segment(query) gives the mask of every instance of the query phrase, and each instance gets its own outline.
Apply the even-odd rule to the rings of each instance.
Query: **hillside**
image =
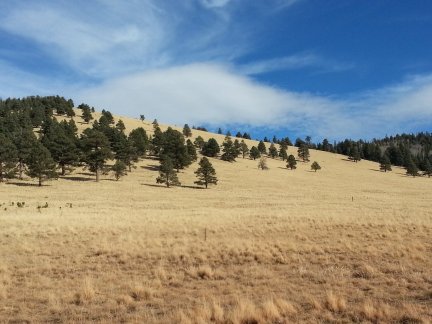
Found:
[[[220,182],[206,191],[194,186],[196,162],[178,174],[183,186],[169,189],[156,183],[158,161],[150,157],[141,160],[133,171],[119,181],[106,174],[98,184],[88,171],[80,169],[38,188],[32,180],[14,180],[0,184],[0,321],[46,322],[229,323],[348,322],[428,322],[432,317],[432,215],[430,211],[431,179],[424,177],[418,178],[406,177],[404,169],[395,167],[392,172],[380,172],[377,163],[366,161],[352,162],[342,155],[311,149],[311,161],[318,161],[323,169],[315,173],[310,170],[310,163],[299,162],[297,170],[288,170],[282,160],[268,159],[269,171],[258,170],[257,161],[239,158],[232,163],[210,158]],[[141,126],[152,135],[152,122],[116,116],[115,120],[122,119],[128,131]],[[226,136],[193,130],[192,139],[199,135],[206,140],[213,136],[220,144]],[[88,126],[77,115],[76,120],[80,133]],[[296,156],[297,148],[289,146],[288,153]],[[258,142],[245,140],[249,147]],[[16,202],[25,202],[24,207],[18,207]],[[168,125],[160,125],[164,131]]]

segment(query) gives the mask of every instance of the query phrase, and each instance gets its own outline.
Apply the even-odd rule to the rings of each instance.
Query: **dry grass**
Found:
[[[311,159],[319,162],[323,169],[316,173],[310,171],[310,164],[299,163],[297,170],[288,172],[283,161],[268,159],[269,171],[263,172],[257,169],[257,161],[239,159],[235,164],[211,159],[218,174],[219,184],[208,190],[197,190],[186,186],[193,184],[196,164],[178,174],[185,187],[167,189],[155,185],[156,171],[151,169],[158,161],[144,159],[131,174],[117,182],[105,177],[97,184],[83,169],[40,188],[24,186],[32,180],[16,181],[0,185],[0,267],[0,322],[73,322],[196,323],[381,322],[426,323],[432,319],[432,222],[431,201],[432,183],[431,179],[406,177],[400,168],[385,174],[377,171],[377,164],[365,161],[351,164],[338,155],[311,151]],[[128,129],[140,126],[142,122],[124,119]],[[11,202],[25,201],[25,207],[19,208]],[[48,208],[36,209],[47,202]],[[289,148],[289,154],[295,154],[295,148]],[[199,133],[206,139],[208,133]],[[204,229],[208,236],[204,242]],[[216,136],[221,143],[223,136]]]

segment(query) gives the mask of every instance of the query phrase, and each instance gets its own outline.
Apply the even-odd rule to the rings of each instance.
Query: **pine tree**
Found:
[[[240,150],[243,158],[243,160],[248,153],[249,153],[249,149],[247,145],[244,141],[243,139],[240,144]]]
[[[258,164],[258,168],[262,170],[266,170],[268,169],[267,162],[267,158],[265,157],[261,157]]]
[[[86,105],[85,105],[81,107],[82,111],[82,119],[87,123],[89,123],[93,118],[92,114],[89,107]]]
[[[120,119],[116,124],[116,128],[121,132],[124,132],[126,128],[124,122]]]
[[[235,157],[237,158],[241,153],[241,145],[238,139],[236,138],[233,143],[235,151]]]
[[[261,154],[258,148],[254,146],[252,146],[252,148],[250,150],[250,157],[254,160],[255,160],[260,157],[261,157]]]
[[[86,128],[83,133],[80,140],[80,145],[83,151],[84,155],[83,159],[89,168],[91,172],[95,173],[97,183],[99,180],[100,172],[104,171],[106,162],[109,159],[113,157],[110,146],[110,143],[107,137],[101,132],[92,128]]]
[[[145,119],[145,115],[141,114],[140,117],[140,119],[143,123]]]
[[[222,153],[221,158],[222,160],[231,162],[235,161],[235,160],[237,156],[237,152],[233,142],[230,136],[226,136],[224,141],[222,145],[222,149],[223,155]]]
[[[281,145],[279,152],[279,157],[282,158],[283,161],[287,160],[288,157],[287,150],[284,146]]]
[[[25,162],[28,158],[33,148],[36,144],[37,140],[32,130],[25,129],[21,129],[20,134],[15,137],[14,140],[15,147],[17,148],[18,158],[18,171],[19,179],[22,179],[22,175],[25,170]]]
[[[306,144],[302,144],[299,148],[298,151],[298,155],[300,159],[302,159],[303,162],[309,161],[310,154],[309,151],[308,146]]]
[[[296,169],[296,165],[297,163],[295,158],[292,154],[288,156],[287,161],[287,168],[290,168],[291,170]]]
[[[426,156],[424,164],[424,175],[427,175],[429,178],[432,174],[432,166],[428,158]]]
[[[202,149],[202,154],[208,157],[216,157],[220,151],[220,148],[217,142],[214,138],[210,138],[204,145]]]
[[[115,164],[111,167],[111,170],[114,174],[114,176],[117,181],[123,176],[127,175],[126,168],[127,170],[127,168],[126,164],[122,161],[120,160],[116,160]]]
[[[415,177],[419,175],[418,172],[419,171],[418,168],[413,161],[411,157],[410,156],[406,162],[406,174]]]
[[[274,143],[271,143],[269,150],[269,156],[272,158],[276,158],[278,156],[278,152],[276,147],[275,147]]]
[[[28,168],[27,175],[33,178],[38,178],[38,185],[42,186],[43,181],[53,178],[57,178],[56,165],[55,161],[53,160],[49,151],[38,141],[37,141],[33,147],[26,161],[26,164]]]
[[[316,173],[316,171],[321,169],[321,167],[318,163],[317,161],[314,161],[311,166],[311,169],[315,171]]]
[[[4,178],[9,178],[13,177],[16,171],[16,164],[18,161],[18,153],[16,148],[12,141],[7,137],[4,134],[0,133],[0,181],[2,183]]]
[[[182,133],[170,127],[163,133],[161,151],[161,155],[169,156],[174,166],[178,171],[183,168],[189,166],[192,162],[187,150],[184,137]]]
[[[187,139],[186,143],[187,151],[188,154],[192,162],[197,160],[197,154],[196,149],[194,145],[190,139]]]
[[[167,187],[174,186],[179,186],[181,185],[178,179],[176,171],[175,172],[174,167],[170,157],[166,156],[162,156],[161,158],[159,172],[159,176],[156,180],[157,184],[158,183],[166,184]]]
[[[222,134],[222,129],[219,127],[217,132],[218,134]]]
[[[263,141],[260,141],[258,145],[258,149],[261,155],[262,154],[266,154],[267,152],[266,146],[265,145]]]
[[[349,158],[350,159],[357,163],[357,162],[361,160],[361,158],[359,150],[356,144],[352,149],[350,153]]]
[[[140,127],[131,131],[128,138],[135,150],[138,157],[143,157],[147,154],[146,153],[149,148],[149,140],[145,130],[141,127]]]
[[[380,166],[380,170],[385,172],[390,171],[392,170],[390,160],[387,154],[384,154],[382,158],[381,157]]]
[[[117,131],[115,134],[113,142],[111,144],[116,160],[123,162],[128,168],[129,172],[132,172],[132,167],[134,163],[138,162],[138,155],[132,141],[128,139],[124,133]]]
[[[185,124],[183,130],[183,135],[186,137],[190,137],[192,136],[192,132],[189,126],[187,125],[189,124]]]
[[[198,179],[195,183],[199,185],[205,185],[206,189],[210,183],[216,185],[218,180],[217,179],[215,170],[209,160],[205,157],[204,157],[200,160],[199,164],[199,168],[195,171],[195,173]]]
[[[195,147],[196,147],[200,150],[202,150],[205,144],[205,143],[204,139],[200,136],[197,136],[195,140],[194,139],[194,143]]]

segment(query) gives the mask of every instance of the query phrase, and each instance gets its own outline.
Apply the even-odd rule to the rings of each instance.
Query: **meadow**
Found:
[[[406,176],[403,169],[395,168],[389,173],[380,172],[377,163],[366,161],[353,163],[341,155],[311,150],[311,161],[318,161],[323,169],[317,172],[310,171],[310,163],[298,162],[297,170],[288,170],[283,161],[268,159],[269,170],[258,170],[256,161],[240,158],[233,163],[210,158],[220,182],[206,190],[194,185],[197,163],[179,173],[182,187],[169,188],[156,184],[158,161],[149,157],[140,161],[131,173],[117,181],[105,174],[97,184],[92,174],[80,168],[56,181],[47,182],[40,189],[32,179],[14,180],[0,184],[0,322],[25,323],[99,322],[132,323],[266,323],[317,322],[430,323],[432,316],[432,213],[431,204],[432,180],[426,177],[416,178]],[[151,133],[151,123],[122,118],[128,130],[142,125]],[[215,137],[221,144],[224,136],[194,130],[192,136]],[[296,148],[289,147],[288,154],[296,154]],[[254,141],[245,141],[251,146]]]

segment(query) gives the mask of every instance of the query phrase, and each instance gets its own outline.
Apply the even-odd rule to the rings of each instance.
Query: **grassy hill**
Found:
[[[404,169],[395,168],[391,173],[379,172],[377,163],[366,161],[355,163],[346,160],[346,156],[311,150],[311,161],[318,161],[323,169],[315,173],[310,170],[310,163],[298,163],[297,170],[289,171],[281,160],[268,159],[269,171],[258,170],[257,161],[239,158],[234,164],[211,158],[219,180],[218,185],[207,190],[194,188],[196,163],[178,174],[183,187],[168,189],[156,183],[158,161],[150,158],[140,161],[133,171],[119,181],[114,181],[112,176],[103,176],[100,183],[94,182],[93,175],[81,169],[39,188],[29,179],[0,184],[0,321],[57,322],[213,323],[363,322],[428,322],[432,317],[432,222],[431,203],[432,181],[427,178],[406,177]],[[122,117],[127,131],[140,126],[152,135],[151,122]],[[194,130],[192,138],[200,135],[206,140],[213,136],[221,144],[225,136]],[[88,126],[75,117],[80,131]],[[296,148],[289,147],[288,154],[296,154]],[[246,140],[249,147],[258,143]],[[24,207],[18,207],[16,202],[25,202]]]

